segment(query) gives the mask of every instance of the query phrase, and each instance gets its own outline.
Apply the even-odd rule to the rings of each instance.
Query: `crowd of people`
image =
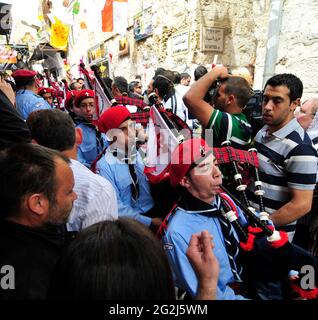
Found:
[[[114,99],[102,114],[98,114],[96,92],[85,86],[85,78],[78,78],[61,86],[44,87],[37,73],[31,70],[18,70],[12,73],[12,81],[0,80],[0,169],[1,173],[0,236],[1,240],[0,265],[12,265],[15,271],[15,289],[0,291],[0,299],[167,299],[243,300],[247,299],[280,300],[293,298],[291,279],[299,278],[298,270],[288,269],[281,276],[253,281],[245,272],[243,247],[239,232],[233,226],[233,221],[244,229],[253,222],[240,202],[246,200],[257,218],[265,214],[269,219],[266,225],[288,235],[288,241],[311,257],[317,275],[318,237],[317,190],[318,156],[318,98],[301,102],[304,84],[293,74],[276,74],[266,82],[260,101],[251,86],[251,79],[231,72],[224,66],[214,66],[210,71],[201,65],[194,71],[194,82],[190,74],[158,68],[144,92],[139,77],[129,83],[123,76],[100,79]],[[150,133],[148,123],[150,107],[159,109],[170,124],[176,122],[189,129],[190,135],[182,138],[170,154],[167,175],[158,183],[152,183],[145,173],[146,147]],[[236,172],[223,162],[219,152],[230,149],[241,155],[249,154],[252,147],[257,153],[257,176],[253,175],[249,164],[240,162],[233,164]],[[256,125],[248,106],[263,119]],[[223,212],[228,205],[237,218],[230,218]],[[203,129],[201,138],[193,134],[199,126]],[[318,288],[312,288],[313,297],[318,297]],[[245,282],[254,288],[248,291]],[[241,181],[244,171],[247,181]]]

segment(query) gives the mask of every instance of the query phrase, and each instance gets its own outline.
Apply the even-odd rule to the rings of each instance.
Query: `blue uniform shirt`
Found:
[[[96,134],[96,130],[93,125],[89,125],[83,122],[76,125],[77,128],[81,128],[83,137],[82,143],[78,146],[77,153],[78,161],[85,165],[86,167],[90,168],[92,164],[97,157],[103,149],[105,144],[105,139],[103,133],[99,139]]]
[[[16,96],[16,107],[18,112],[20,113],[24,120],[26,120],[31,112],[42,109],[51,109],[50,105],[41,97],[37,95],[33,92],[29,90],[18,90]]]
[[[118,212],[119,216],[127,216],[135,219],[149,227],[151,223],[151,218],[142,215],[154,207],[154,202],[150,193],[150,188],[149,183],[144,173],[144,166],[140,154],[137,152],[135,168],[136,174],[138,178],[139,190],[139,197],[135,202],[133,199],[130,185],[131,183],[131,178],[128,165],[124,162],[115,157],[109,149],[107,149],[104,157],[97,162],[97,172],[108,180],[113,186],[116,192],[118,205]]]
[[[220,268],[219,278],[217,288],[217,300],[241,300],[246,299],[240,295],[235,295],[234,291],[229,286],[234,280],[225,246],[221,227],[218,218],[208,216],[201,214],[202,210],[192,211],[187,211],[178,206],[176,212],[170,216],[168,226],[166,233],[162,239],[164,248],[167,254],[173,272],[175,285],[190,293],[193,298],[197,295],[198,281],[195,273],[186,255],[187,250],[192,234],[207,230],[213,236],[213,240],[215,247],[213,251],[219,262]],[[213,204],[218,208],[220,207],[219,196]],[[242,211],[238,208],[239,217],[243,217]]]

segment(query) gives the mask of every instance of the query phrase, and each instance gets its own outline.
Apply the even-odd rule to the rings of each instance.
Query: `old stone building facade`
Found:
[[[123,75],[130,81],[139,73],[145,85],[153,75],[155,69],[159,66],[181,72],[188,72],[192,74],[197,65],[202,64],[210,68],[217,55],[217,62],[231,67],[244,66],[251,64],[255,66],[255,75],[254,88],[263,88],[263,75],[267,45],[272,46],[268,34],[270,19],[274,19],[271,11],[273,2],[277,4],[280,0],[181,0],[159,1],[151,0],[129,0],[129,20],[126,38],[130,47],[128,53],[120,54],[119,49],[119,35],[99,32],[100,28],[88,31],[81,31],[70,51],[70,61],[75,65],[81,57],[87,57],[87,50],[103,44],[102,56],[99,61],[104,60],[105,67],[111,76]],[[318,79],[316,75],[318,71],[318,0],[281,0],[282,5],[281,18],[281,26],[278,34],[276,67],[275,73],[290,72],[296,74],[303,80],[305,88],[304,97],[318,96]],[[135,39],[136,23],[134,16],[141,12],[145,12],[150,7],[152,34],[138,41]],[[203,32],[205,41],[201,40]],[[95,62],[90,60],[85,62],[90,63]],[[144,17],[139,20],[143,23]]]

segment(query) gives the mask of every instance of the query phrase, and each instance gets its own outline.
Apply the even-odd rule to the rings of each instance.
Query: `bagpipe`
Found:
[[[314,272],[312,275],[315,287],[307,288],[300,288],[301,277],[291,285],[291,289],[298,294],[301,298],[310,299],[316,299],[318,295],[318,259],[305,250],[289,242],[287,233],[283,231],[278,231],[270,221],[269,216],[266,212],[263,199],[264,191],[262,188],[262,183],[259,178],[258,165],[256,160],[253,166],[254,168],[254,194],[258,198],[259,208],[258,215],[250,205],[246,193],[247,184],[243,182],[243,177],[238,168],[238,164],[244,159],[234,160],[231,156],[233,149],[229,140],[222,143],[223,151],[231,160],[231,164],[236,184],[236,190],[240,196],[239,199],[224,187],[222,187],[225,193],[229,195],[234,201],[236,206],[241,208],[248,221],[248,225],[242,225],[239,220],[232,204],[221,197],[222,207],[222,213],[232,225],[238,236],[240,243],[240,255],[242,259],[244,285],[249,297],[253,298],[257,297],[257,291],[256,284],[261,283],[278,282],[288,278],[289,272],[293,270],[301,274],[303,266],[309,266]],[[257,149],[250,149],[248,152],[253,159],[257,158]],[[222,163],[219,155],[218,161]]]
[[[224,164],[231,166],[233,171],[233,177],[235,181],[237,196],[232,192],[228,191],[226,187],[222,186],[224,193],[220,193],[221,205],[220,214],[230,222],[237,235],[239,242],[239,256],[243,271],[241,278],[238,282],[233,284],[233,288],[236,292],[253,299],[258,299],[259,297],[257,292],[259,284],[265,284],[275,282],[284,282],[289,276],[291,270],[297,271],[301,275],[303,266],[313,269],[313,282],[310,287],[302,288],[302,279],[300,275],[297,279],[290,283],[289,292],[290,296],[295,293],[300,297],[306,299],[316,299],[318,296],[318,259],[307,251],[289,242],[287,232],[276,230],[269,218],[269,214],[266,212],[263,199],[264,192],[259,176],[258,168],[259,164],[256,149],[250,149],[247,151],[234,149],[229,141],[225,141],[220,148],[213,148],[213,153],[220,167]],[[258,197],[259,207],[260,209],[258,214],[250,205],[246,192],[247,186],[251,181],[250,176],[252,171],[254,171],[254,194]],[[161,239],[167,228],[171,215],[173,215],[177,206],[175,201],[168,214],[165,218],[157,233],[157,237]],[[243,174],[238,168],[242,163],[247,164],[253,170],[246,170]],[[237,208],[238,206],[246,219],[247,223],[242,223],[239,219]]]

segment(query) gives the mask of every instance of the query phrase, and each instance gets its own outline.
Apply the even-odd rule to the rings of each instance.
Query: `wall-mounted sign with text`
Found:
[[[201,51],[208,51],[223,52],[224,48],[224,29],[221,28],[211,27],[202,26],[201,31]]]
[[[153,8],[149,7],[138,14],[134,16],[134,37],[136,41],[138,41],[152,35],[153,31],[152,20],[152,9]]]
[[[190,32],[189,30],[186,30],[172,34],[172,38],[171,36],[172,42],[172,55],[184,54],[188,52],[189,52],[190,46]]]

